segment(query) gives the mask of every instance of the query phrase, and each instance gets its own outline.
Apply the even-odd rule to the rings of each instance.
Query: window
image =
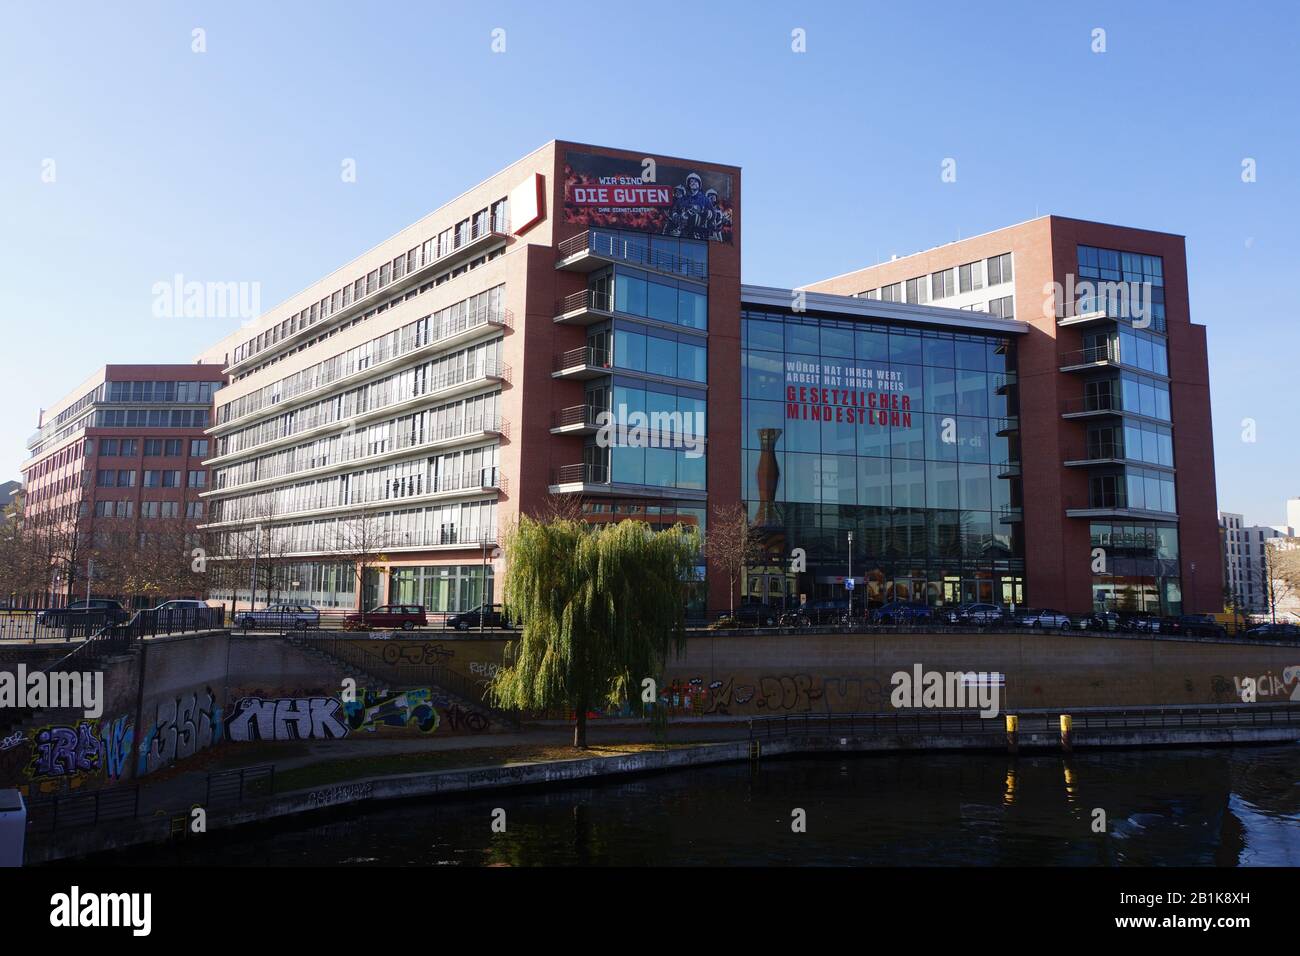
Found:
[[[992,286],[1012,281],[1012,257],[1009,253],[987,259],[988,275],[988,285]]]
[[[902,301],[902,283],[894,283],[889,285],[883,286],[880,290],[880,300],[890,302],[897,302]]]
[[[192,470],[188,472],[188,486],[192,488],[202,488],[206,487],[206,482],[207,474],[206,470]]]
[[[937,300],[955,294],[955,281],[954,270],[950,268],[931,275],[931,298]]]
[[[100,443],[100,454],[103,456],[116,456],[119,454],[118,449],[118,439],[102,439]]]
[[[910,303],[923,304],[929,301],[928,277],[923,276],[907,280],[906,285],[906,302]]]
[[[196,439],[190,441],[190,457],[203,458],[209,454],[209,439]]]
[[[961,265],[958,270],[959,278],[959,291],[965,293],[983,288],[983,260]]]
[[[204,511],[204,502],[200,501],[192,501],[187,503],[186,510],[186,517],[191,518],[199,518],[203,517]]]
[[[1006,296],[1001,298],[989,301],[988,312],[992,315],[1004,318],[1014,318],[1014,296]]]

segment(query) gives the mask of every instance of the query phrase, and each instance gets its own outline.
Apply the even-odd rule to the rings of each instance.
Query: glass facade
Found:
[[[776,602],[846,596],[840,579],[849,571],[848,533],[853,532],[852,565],[859,587],[854,599],[873,605],[893,600],[915,600],[937,605],[976,601],[1023,602],[1024,564],[1020,525],[1019,445],[1014,390],[1015,346],[1007,337],[900,326],[765,310],[746,310],[742,316],[742,407],[744,495],[768,556],[767,570],[752,572],[744,591],[753,598]],[[804,548],[809,566],[804,574],[788,571],[793,548]]]
[[[1117,320],[1108,328],[1083,334],[1079,363],[1105,363],[1085,374],[1082,405],[1067,405],[1067,409],[1102,414],[1086,419],[1089,497],[1089,509],[1160,513],[1174,517],[1177,512],[1165,305],[1162,258],[1158,256],[1079,245],[1076,250],[1079,281],[1075,314],[1103,312]],[[1176,525],[1127,517],[1114,523],[1092,520],[1090,527],[1093,567],[1093,602],[1096,609],[1163,614],[1181,614],[1182,602]],[[1098,572],[1097,555],[1105,568]]]

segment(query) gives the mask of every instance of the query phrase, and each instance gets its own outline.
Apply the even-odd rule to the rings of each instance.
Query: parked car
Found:
[[[36,625],[48,627],[62,627],[69,623],[75,624],[88,621],[105,624],[119,624],[129,619],[130,613],[119,601],[103,599],[91,599],[72,602],[63,608],[50,609],[39,612],[36,617]]]
[[[1135,613],[1121,616],[1121,630],[1138,633],[1159,633],[1163,630],[1161,618],[1151,615]]]
[[[1267,623],[1248,628],[1242,636],[1254,640],[1300,640],[1300,626],[1288,623]]]
[[[932,609],[926,604],[919,602],[894,601],[885,604],[875,611],[872,617],[873,621],[878,624],[892,625],[924,623],[930,621],[932,617]]]
[[[1072,622],[1068,615],[1053,609],[1028,609],[1017,614],[1015,621],[1016,626],[1063,630],[1071,628]]]
[[[318,609],[309,606],[278,604],[263,609],[240,612],[237,618],[237,625],[247,630],[257,627],[283,630],[288,629],[304,630],[310,628],[320,628],[320,613]]]
[[[765,627],[774,626],[778,623],[782,613],[779,608],[759,602],[746,602],[735,607],[734,611],[725,611],[720,614],[717,619],[720,624],[727,624],[738,627]]]
[[[781,623],[785,626],[808,626],[840,623],[849,612],[848,600],[823,600],[814,602],[807,602],[781,616]]]
[[[177,599],[164,602],[153,608],[140,613],[152,618],[156,626],[162,628],[182,628],[196,623],[199,618],[199,613],[211,610],[210,606],[204,601],[191,599]]]
[[[946,616],[948,623],[955,624],[984,626],[1003,622],[1007,615],[1005,609],[999,605],[984,603],[971,603],[962,605],[947,612]]]
[[[486,629],[510,629],[513,625],[508,614],[504,611],[502,605],[495,604],[490,607],[482,605],[467,611],[449,616],[446,620],[447,626],[459,630],[477,629],[481,626]]]
[[[1121,623],[1121,619],[1117,612],[1111,611],[1094,611],[1074,619],[1074,626],[1081,630],[1100,631],[1119,631]]]
[[[1227,637],[1227,630],[1220,622],[1211,615],[1184,615],[1173,620],[1171,629],[1173,633],[1192,636]]]
[[[356,612],[346,615],[344,619],[344,629],[353,630],[373,628],[410,630],[428,625],[425,607],[418,605],[387,604],[362,613]]]

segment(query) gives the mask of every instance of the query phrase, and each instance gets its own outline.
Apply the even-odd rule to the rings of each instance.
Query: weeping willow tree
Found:
[[[586,711],[597,705],[621,706],[626,700],[639,709],[642,680],[658,677],[669,650],[680,652],[684,645],[685,585],[697,562],[700,546],[698,534],[679,525],[656,533],[645,522],[629,521],[597,526],[566,518],[542,522],[524,516],[506,534],[503,542],[508,564],[503,596],[513,616],[523,622],[521,637],[507,647],[504,664],[491,683],[490,694],[497,706],[520,709],[572,708],[576,715],[574,747],[586,748]]]

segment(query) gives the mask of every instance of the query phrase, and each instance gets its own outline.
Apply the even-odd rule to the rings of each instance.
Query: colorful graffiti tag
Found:
[[[230,740],[240,742],[264,740],[271,741],[334,739],[346,737],[350,730],[340,717],[342,705],[338,699],[326,697],[265,699],[258,697],[244,697],[235,703],[227,723],[227,735]]]
[[[424,688],[398,692],[364,690],[359,692],[358,699],[344,704],[348,726],[352,729],[373,733],[381,726],[399,728],[411,726],[426,734],[434,732],[440,724],[440,718],[433,704],[431,690]]]
[[[156,706],[153,721],[142,736],[136,770],[136,776],[145,776],[211,747],[221,742],[223,735],[222,711],[211,688],[207,687],[202,691],[196,691],[161,702]]]
[[[50,725],[36,730],[30,740],[30,760],[25,772],[32,781],[62,780],[84,782],[97,777],[113,783],[123,777],[134,742],[134,728],[125,716],[113,720],[84,720],[72,725]]]

